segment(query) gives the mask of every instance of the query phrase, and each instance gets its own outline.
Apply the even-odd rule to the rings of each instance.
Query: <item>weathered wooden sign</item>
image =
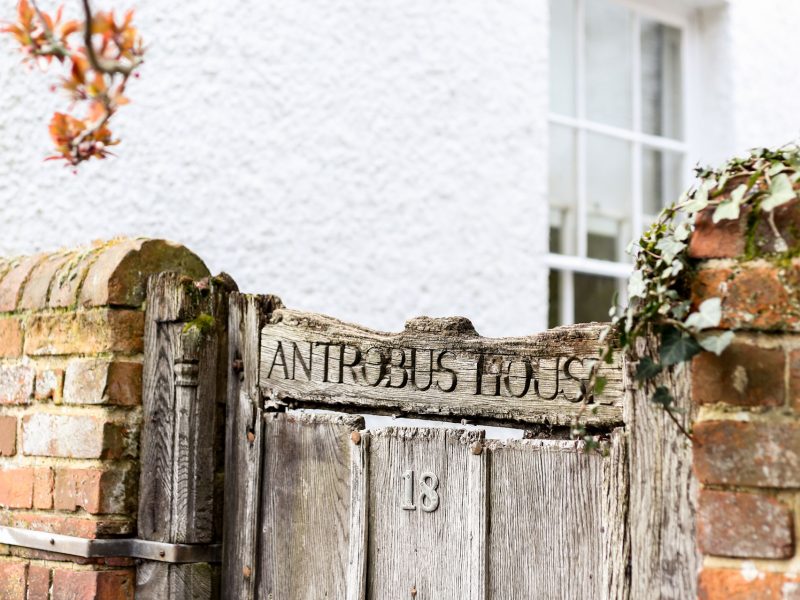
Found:
[[[590,367],[597,359],[603,325],[593,324],[556,328],[530,337],[490,339],[479,336],[468,319],[458,317],[439,319],[421,317],[408,321],[402,334],[382,333],[346,323],[325,316],[278,308],[262,330],[259,385],[264,395],[278,400],[290,398],[300,404],[347,405],[403,413],[485,417],[505,420],[566,425],[580,412],[588,424],[608,425],[622,422],[622,374],[619,357],[613,364],[602,364],[598,371],[608,382],[602,394],[596,396],[588,387]]]

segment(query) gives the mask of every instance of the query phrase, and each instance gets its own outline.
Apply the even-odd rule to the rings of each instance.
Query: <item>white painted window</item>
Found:
[[[550,252],[546,258],[550,271],[550,326],[595,320],[606,321],[615,290],[624,298],[624,281],[630,271],[630,259],[624,249],[666,205],[677,199],[685,181],[686,165],[685,49],[686,25],[681,19],[653,12],[641,5],[610,0],[550,0],[550,93],[549,168]]]

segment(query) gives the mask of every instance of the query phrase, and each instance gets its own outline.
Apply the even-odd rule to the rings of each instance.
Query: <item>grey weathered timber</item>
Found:
[[[479,541],[469,539],[481,527],[473,524],[485,518],[484,494],[474,489],[484,478],[485,458],[473,451],[473,445],[482,443],[483,432],[435,428],[386,428],[370,432],[369,467],[369,519],[367,585],[367,598],[428,598],[440,600],[485,598],[482,577],[469,571],[476,566]],[[409,480],[413,482],[410,495],[404,493]]]
[[[358,453],[350,434],[363,428],[363,418],[348,415],[311,413],[266,413],[264,417],[264,460],[262,502],[262,524],[260,536],[258,597],[291,600],[345,599],[346,590],[350,520],[351,452]]]
[[[350,514],[346,595],[346,600],[366,600],[366,586],[369,503],[369,457],[370,435],[368,431],[363,431],[352,434],[351,440],[355,446],[350,453],[351,461],[350,484]]]
[[[588,425],[609,426],[622,423],[622,374],[619,356],[613,364],[602,364],[598,372],[608,380],[604,393],[595,399],[587,388],[590,367],[597,359],[603,325],[593,324],[557,328],[530,337],[493,339],[480,337],[466,318],[433,319],[422,317],[410,320],[399,335],[377,332],[319,315],[283,309],[274,311],[262,330],[259,385],[264,396],[272,400],[289,399],[298,406],[306,403],[413,414],[488,418],[521,422],[568,425],[580,412]],[[589,397],[589,410],[581,412],[583,399]]]
[[[687,428],[691,422],[691,390],[689,369],[681,368],[663,373],[651,384],[639,389],[633,377],[638,361],[629,356],[626,361],[627,376],[625,410],[625,420],[629,433],[631,565],[631,598],[680,599],[696,597],[696,582],[699,559],[695,539],[695,508],[696,482],[692,476],[692,442],[682,434],[666,412],[650,400],[657,384],[666,386],[676,400],[676,418]],[[658,349],[653,338],[637,342],[636,355],[657,358]]]
[[[259,332],[270,312],[281,302],[274,296],[257,296],[234,293],[230,297],[228,328],[228,346],[229,368],[227,380],[227,397],[225,459],[225,524],[223,540],[223,562],[222,587],[227,597],[239,600],[252,600],[255,596],[257,543],[259,539],[258,512],[260,506],[263,430],[258,389],[259,345]]]
[[[140,495],[138,522],[138,534],[141,539],[180,544],[206,544],[214,541],[214,438],[220,345],[225,343],[224,322],[227,318],[228,285],[221,278],[196,282],[174,273],[162,273],[151,277],[148,283],[148,300],[145,323],[145,347]],[[175,598],[210,599],[214,595],[213,568],[206,564],[174,565],[144,562],[137,571],[137,599]]]
[[[603,547],[602,554],[604,560],[603,579],[603,590],[607,599],[627,600],[630,596],[630,533],[628,525],[630,503],[629,487],[628,440],[624,429],[618,428],[612,432],[610,443],[605,448],[603,483],[602,498]]]
[[[618,550],[610,547],[612,541],[623,542],[625,525],[615,520],[627,498],[619,489],[619,477],[607,465],[620,450],[625,438],[616,434],[611,443],[611,456],[584,451],[581,442],[565,441],[518,440],[491,443],[487,449],[490,454],[488,573],[490,598],[609,599],[627,598],[627,587],[624,580],[625,564],[614,564]]]

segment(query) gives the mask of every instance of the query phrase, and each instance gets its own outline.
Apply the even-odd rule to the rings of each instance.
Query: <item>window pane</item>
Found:
[[[680,139],[683,134],[681,56],[681,31],[673,27],[642,19],[641,24],[641,52],[642,128],[645,133]]]
[[[674,152],[643,148],[642,153],[642,189],[643,212],[648,217],[656,217],[664,207],[678,200],[682,189],[682,155]]]
[[[596,321],[605,322],[609,321],[608,311],[612,304],[613,297],[617,289],[617,282],[614,278],[603,277],[579,273],[574,273],[575,295],[575,323],[582,323]]]
[[[550,124],[549,162],[549,174],[548,178],[550,211],[550,225],[560,229],[563,234],[560,239],[559,246],[551,251],[565,253],[574,253],[574,238],[576,211],[576,187],[577,183],[576,148],[576,134],[574,130],[568,127]]]
[[[589,234],[613,239],[623,246],[631,236],[630,219],[632,202],[631,191],[631,146],[629,142],[597,134],[587,133],[586,181],[587,193],[587,228]],[[589,257],[610,260],[622,260],[619,250],[611,258],[595,244],[590,244],[587,239],[587,248]]]
[[[630,10],[608,0],[586,0],[586,39],[585,50],[586,72],[586,115],[588,119],[620,127],[631,128],[632,124],[632,14]]]
[[[550,64],[550,107],[551,111],[570,116],[575,116],[575,74],[576,60],[575,51],[576,13],[574,0],[550,0],[550,35],[549,40]]]
[[[548,317],[548,327],[551,328],[561,325],[560,310],[560,281],[564,274],[556,270],[550,270],[549,275],[549,294]]]

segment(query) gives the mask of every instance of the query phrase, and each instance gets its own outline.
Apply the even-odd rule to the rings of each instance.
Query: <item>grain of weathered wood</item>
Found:
[[[369,494],[368,486],[369,480],[369,455],[370,435],[368,431],[354,433],[351,439],[354,445],[351,449],[350,512],[346,600],[366,600],[366,593],[368,526],[369,514],[368,510]]]
[[[483,480],[485,459],[473,453],[471,445],[482,440],[483,432],[435,428],[387,428],[371,431],[369,455],[369,484],[368,598],[413,598],[411,590],[416,590],[416,598],[442,600],[483,598],[482,589],[470,589],[481,584],[481,578],[470,574],[476,551],[469,538],[479,526],[469,525],[485,514],[483,501],[474,502],[483,495],[469,488]],[[431,499],[422,500],[420,481],[427,472],[438,477],[438,507],[432,512],[423,511],[424,502],[431,508]],[[403,474],[413,471],[415,511],[403,509]]]
[[[263,422],[260,418],[258,385],[259,349],[259,332],[267,315],[281,302],[273,296],[257,296],[234,293],[230,297],[228,325],[228,352],[229,364],[227,398],[225,457],[225,525],[223,539],[223,560],[222,587],[227,597],[239,600],[252,600],[255,594],[258,533],[258,511],[260,503],[263,438]]]
[[[687,428],[691,422],[691,387],[689,369],[679,369],[659,375],[655,382],[640,389],[633,378],[638,361],[629,356],[626,361],[627,379],[626,385],[625,420],[629,432],[631,563],[631,598],[680,599],[696,597],[696,580],[699,561],[695,540],[695,510],[696,482],[692,475],[692,444],[678,429],[664,410],[650,401],[656,385],[665,385],[676,400],[677,418]],[[637,355],[657,358],[658,348],[653,338],[639,341],[636,349]]]
[[[259,559],[259,598],[273,598],[277,600],[294,600],[341,599],[346,596],[346,582],[350,520],[351,456],[351,432],[364,428],[363,418],[348,415],[309,413],[266,413],[264,431],[265,448],[262,501],[262,520]]]
[[[491,443],[489,510],[490,515],[488,571],[490,598],[540,598],[549,600],[587,598],[605,598],[602,588],[603,584],[602,523],[603,457],[596,453],[586,453],[578,442],[562,441],[513,440],[506,443]]]
[[[629,509],[629,475],[628,470],[627,437],[624,429],[618,428],[612,432],[610,443],[602,450],[608,453],[604,458],[602,501],[603,562],[603,585],[604,597],[613,600],[627,600],[630,596],[630,539],[628,523]]]
[[[173,273],[161,273],[148,281],[148,302],[145,323],[145,346],[139,523],[139,538],[172,543],[211,543],[214,538],[214,452],[215,406],[218,384],[218,342],[225,337],[223,326],[214,320],[216,309],[229,292],[225,286],[206,281],[198,287],[193,281]],[[212,569],[207,565],[173,565],[155,562],[141,564],[137,576],[137,598],[146,600],[166,597],[178,599],[189,598],[200,600],[212,597]],[[201,325],[193,321],[204,314]]]
[[[401,334],[377,332],[320,315],[283,309],[275,311],[262,331],[260,379],[261,392],[273,398],[291,398],[294,403],[310,402],[329,406],[343,405],[387,409],[405,413],[470,416],[535,423],[566,425],[580,412],[591,364],[597,360],[602,325],[581,325],[554,329],[530,337],[493,339],[480,337],[465,318],[430,319],[422,317],[410,320]],[[608,381],[605,390],[583,417],[589,425],[611,425],[621,423],[622,376],[620,363],[600,365],[600,372]]]

